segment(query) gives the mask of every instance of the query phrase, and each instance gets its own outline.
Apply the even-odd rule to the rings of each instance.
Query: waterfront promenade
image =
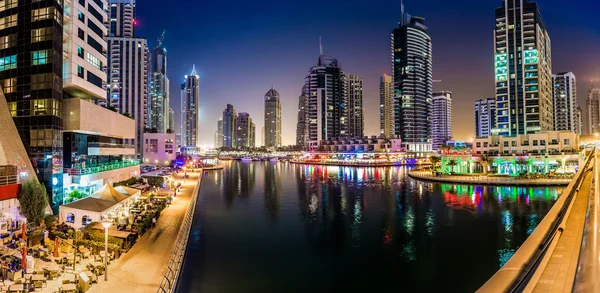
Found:
[[[192,194],[196,185],[200,184],[199,179],[201,172],[188,172],[189,178],[184,179],[182,172],[174,177],[176,184],[182,182],[182,189],[170,206],[162,212],[155,227],[151,229],[139,239],[132,249],[113,262],[108,267],[108,282],[103,281],[103,276],[99,277],[98,284],[93,285],[89,292],[128,292],[132,293],[151,292],[156,292],[162,279],[175,244],[174,241],[177,237],[184,216],[192,196],[198,195]]]
[[[447,183],[468,184],[491,185],[525,186],[566,186],[573,180],[570,178],[556,178],[551,179],[547,178],[535,179],[523,179],[511,177],[489,176],[472,176],[450,175],[442,174],[439,176],[432,175],[431,171],[420,171],[412,170],[408,172],[410,177],[423,180],[433,181]]]
[[[309,161],[297,161],[291,160],[290,163],[300,164],[317,165],[331,166],[350,167],[382,167],[405,166],[428,166],[432,164],[428,162],[424,162],[419,164],[408,164],[396,162],[374,163],[353,163],[331,162]]]

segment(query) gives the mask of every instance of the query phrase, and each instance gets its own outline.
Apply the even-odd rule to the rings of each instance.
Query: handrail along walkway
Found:
[[[181,273],[182,264],[184,259],[194,217],[200,187],[204,171],[201,168],[198,181],[191,196],[188,208],[185,215],[177,237],[175,241],[175,245],[165,273],[161,281],[157,293],[171,293],[176,291],[176,287]]]

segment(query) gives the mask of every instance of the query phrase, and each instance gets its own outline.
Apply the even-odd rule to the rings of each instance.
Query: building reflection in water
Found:
[[[274,164],[270,162],[263,162],[264,174],[264,199],[265,213],[267,217],[270,221],[275,221],[278,216],[280,207],[281,185],[281,180],[280,175],[278,172],[278,168],[279,164]]]

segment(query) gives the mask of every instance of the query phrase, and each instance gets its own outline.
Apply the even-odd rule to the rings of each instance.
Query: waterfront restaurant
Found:
[[[460,155],[446,156],[442,156],[439,172],[447,173],[470,174],[485,173],[483,169],[487,166],[489,174],[516,176],[520,174],[575,174],[578,170],[584,158],[582,153],[564,153],[553,155],[515,155],[502,156],[498,155],[494,156],[489,156],[486,162],[483,156]]]
[[[129,209],[137,200],[141,196],[141,191],[133,188],[121,186],[114,188],[107,184],[90,196],[59,207],[59,222],[68,224],[77,230],[93,222],[99,222],[105,219],[109,219],[116,223],[120,223],[124,219],[128,218],[129,214]]]

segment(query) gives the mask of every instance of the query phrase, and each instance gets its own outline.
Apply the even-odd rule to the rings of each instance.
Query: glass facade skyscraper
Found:
[[[432,53],[431,40],[424,22],[424,18],[412,16],[406,13],[402,4],[402,17],[398,28],[394,29],[392,35],[392,67],[394,87],[394,134],[401,138],[403,142],[421,144],[431,144],[432,79]]]
[[[553,112],[550,39],[538,7],[537,3],[526,0],[504,0],[501,7],[495,10],[496,17],[494,35],[495,43],[494,54],[497,112],[496,119],[496,128],[491,131],[493,135],[514,136],[548,130],[553,130]]]

